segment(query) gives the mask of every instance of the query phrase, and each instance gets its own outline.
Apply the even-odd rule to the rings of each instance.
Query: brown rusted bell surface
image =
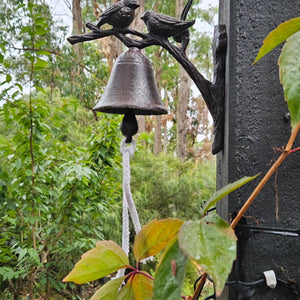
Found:
[[[129,50],[123,53],[117,58],[107,85],[103,94],[100,100],[94,108],[94,110],[107,113],[119,114],[123,114],[130,109],[134,110],[135,115],[155,115],[166,114],[167,110],[164,106],[161,100],[154,77],[153,69],[149,60],[138,48],[130,48]]]

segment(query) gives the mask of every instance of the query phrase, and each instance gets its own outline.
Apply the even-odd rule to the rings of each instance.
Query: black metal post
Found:
[[[287,143],[291,130],[289,123],[286,118],[287,108],[279,80],[277,63],[281,47],[266,56],[254,66],[251,66],[266,35],[283,21],[300,16],[300,0],[220,0],[220,11],[219,22],[226,25],[228,37],[228,44],[226,74],[225,123],[225,139],[223,152],[218,154],[217,177],[217,185],[221,187],[246,175],[253,175],[260,172],[264,174],[280,154],[279,149]],[[244,221],[244,227],[238,227],[239,244],[238,258],[229,279],[231,283],[226,289],[220,299],[224,300],[251,299],[272,300],[270,299],[290,300],[299,299],[300,273],[300,239],[298,234],[273,234],[280,226],[279,232],[284,232],[284,228],[296,230],[300,228],[300,152],[294,152],[283,164],[264,188],[247,212]],[[226,219],[239,210],[253,190],[259,179],[254,182],[250,183],[219,203],[217,211]],[[275,289],[266,286],[263,271],[273,270],[277,278],[277,285]],[[265,231],[253,233],[253,225],[257,226],[272,227],[271,234]],[[246,230],[247,224],[252,225],[252,229]],[[295,144],[300,146],[300,137]],[[238,285],[237,280],[243,283]]]

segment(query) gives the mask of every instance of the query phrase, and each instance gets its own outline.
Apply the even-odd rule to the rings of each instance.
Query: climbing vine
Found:
[[[214,213],[208,211],[223,197],[256,177],[246,177],[216,192],[207,202],[200,214],[200,220],[184,222],[178,219],[172,219],[154,220],[144,226],[136,236],[133,247],[133,252],[136,262],[136,267],[130,266],[128,258],[122,249],[112,241],[98,242],[95,248],[85,253],[69,274],[65,277],[64,281],[73,281],[77,283],[82,283],[108,275],[124,268],[128,270],[127,275],[113,280],[102,286],[91,299],[149,299],[162,300],[168,299],[172,300],[181,298],[191,300],[198,299],[208,276],[213,279],[216,296],[220,296],[222,292],[236,256],[236,243],[237,239],[234,232],[234,228],[269,179],[288,155],[299,150],[299,147],[291,149],[300,129],[300,62],[297,53],[300,46],[300,18],[296,18],[282,24],[268,35],[254,63],[282,42],[287,40],[279,59],[280,78],[290,113],[292,132],[289,140],[281,155],[262,179],[230,225]],[[196,265],[201,267],[205,272],[200,279],[192,296],[181,296],[185,267],[188,259],[192,260]],[[154,278],[146,272],[140,270],[142,260],[158,254],[163,251],[159,259]]]

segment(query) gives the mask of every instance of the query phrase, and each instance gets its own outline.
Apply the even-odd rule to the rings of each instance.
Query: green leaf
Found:
[[[132,277],[130,277],[125,286],[123,286],[116,298],[116,300],[136,300],[134,294],[134,292],[132,288]]]
[[[31,53],[27,52],[23,55],[31,62],[34,62],[35,60],[35,56]]]
[[[28,249],[28,253],[31,258],[34,262],[35,264],[42,267],[43,265],[41,264],[39,256],[37,250],[36,250],[32,248],[33,249]]]
[[[112,300],[116,299],[121,285],[125,277],[126,276],[118,278],[109,281],[98,289],[92,297],[91,300]]]
[[[12,76],[9,74],[7,74],[6,77],[6,82],[8,83],[12,80]]]
[[[184,223],[179,233],[179,244],[182,249],[188,256],[202,267],[213,279],[215,284],[217,296],[220,296],[232,267],[232,264],[236,257],[236,241],[237,239],[234,232],[225,221],[215,214],[210,214],[198,221],[191,221]]]
[[[10,280],[14,278],[18,278],[19,274],[18,272],[14,271],[15,270],[9,267],[0,267],[0,276],[4,277],[3,278],[3,280]]]
[[[234,191],[242,186],[247,183],[251,181],[260,175],[258,174],[252,177],[244,177],[234,182],[227,185],[214,193],[206,202],[203,207],[202,211],[202,215],[204,215],[211,207],[215,206],[217,202],[230,193]]]
[[[23,86],[21,84],[17,83],[16,84],[16,85],[22,93],[23,90]]]
[[[32,32],[32,27],[30,26],[24,26],[23,28],[22,26],[20,33],[27,33]]]
[[[300,17],[299,17],[287,21],[280,24],[277,28],[270,32],[263,42],[263,46],[261,47],[257,56],[253,64],[255,64],[258,60],[264,56],[288,38],[298,31],[300,31]]]
[[[24,249],[20,248],[18,251],[18,256],[19,254],[18,259],[20,261],[21,261],[23,257],[27,254],[27,249],[26,248]]]
[[[117,297],[116,300],[152,300],[153,290],[153,281],[149,278],[142,274],[134,274],[136,275],[130,277],[127,282],[125,286],[123,287],[122,288]]]
[[[134,254],[136,260],[139,261],[143,259],[157,254],[166,247],[169,242],[176,236],[179,230],[183,223],[183,221],[178,219],[174,219],[168,218],[169,219],[157,220],[155,219],[143,227],[137,235],[135,239],[133,250]]]
[[[36,28],[36,32],[34,32],[38,35],[43,35],[48,32],[48,28],[46,26],[36,25],[35,30]]]
[[[6,48],[4,44],[2,43],[0,43],[0,49],[2,50],[3,54],[6,53]]]
[[[44,60],[38,58],[36,63],[34,64],[34,68],[38,69],[42,69],[46,67],[48,67],[48,62]]]
[[[48,55],[46,56],[51,55],[51,53],[45,50],[41,50],[43,49],[39,50],[36,52],[38,55]]]
[[[39,17],[34,16],[34,20],[35,24],[44,25],[48,26],[47,25],[47,19],[43,17],[37,16]]]
[[[187,260],[186,256],[179,247],[178,239],[167,249],[166,249],[161,259],[156,271],[155,275],[153,293],[153,298],[156,300],[179,300],[180,298],[185,276],[185,271]]]
[[[28,10],[29,10],[31,14],[33,12],[33,8],[37,6],[32,2],[34,1],[28,1],[27,8],[28,6]]]
[[[105,276],[114,272],[124,267],[129,264],[128,258],[122,248],[118,245],[112,241],[101,241],[96,244],[96,248],[90,250],[83,254],[80,261],[76,263],[73,269],[63,280],[63,282],[72,281],[76,283],[80,284],[95,280]]]
[[[279,66],[280,80],[283,86],[285,98],[287,102],[288,107],[290,114],[291,122],[291,126],[294,128],[300,121],[300,59],[299,55],[300,43],[300,32],[297,32],[288,39],[282,50],[279,60]]]
[[[44,88],[37,86],[35,86],[36,90],[37,90],[43,93],[43,94],[47,94],[47,93]]]
[[[37,48],[39,48],[46,44],[46,41],[40,40],[42,41],[37,41],[34,43],[34,47]]]

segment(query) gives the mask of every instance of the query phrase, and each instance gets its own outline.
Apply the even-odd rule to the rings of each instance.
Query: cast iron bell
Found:
[[[154,73],[149,59],[141,53],[140,49],[136,48],[130,48],[129,50],[121,54],[117,59],[113,67],[112,72],[104,92],[100,100],[94,108],[94,110],[107,113],[118,114],[124,114],[130,111],[137,115],[155,115],[166,114],[167,110],[164,106],[161,100],[154,77]]]

